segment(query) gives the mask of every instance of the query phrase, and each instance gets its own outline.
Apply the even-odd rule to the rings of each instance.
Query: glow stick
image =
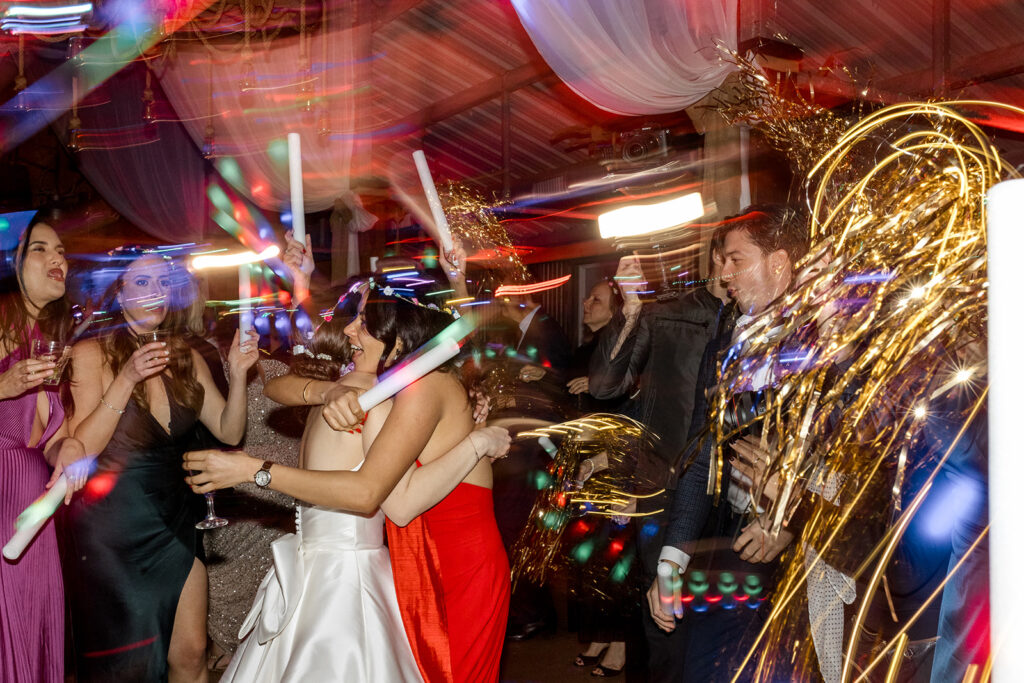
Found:
[[[293,236],[301,245],[305,246],[304,200],[302,180],[301,149],[301,139],[299,134],[294,132],[287,135],[292,224]]]
[[[12,561],[17,560],[42,527],[51,517],[65,497],[67,490],[67,478],[62,474],[50,489],[33,502],[17,519],[15,523],[15,533],[3,548],[2,553],[5,558]]]
[[[467,315],[455,321],[414,353],[411,357],[382,375],[376,384],[358,398],[359,405],[365,412],[402,390],[444,363],[458,355],[460,347],[458,342],[470,333],[474,326]]]
[[[445,215],[423,151],[418,150],[413,153],[413,157],[438,233],[438,240],[442,251],[446,258],[453,252],[453,246],[450,229]],[[454,263],[451,265],[459,265]]]
[[[657,569],[657,578],[659,598],[664,610],[679,619],[682,615],[682,610],[680,586],[681,582],[676,569],[666,562],[659,562]]]
[[[249,264],[244,264],[239,266],[238,270],[240,307],[239,308],[239,320],[240,342],[244,342],[247,337],[248,331],[252,328],[251,305],[250,300],[252,296],[250,276],[250,268]]]
[[[230,254],[207,254],[196,256],[192,259],[191,266],[193,270],[234,266],[263,261],[278,256],[281,249],[276,245],[270,245],[261,252],[247,251]]]
[[[1018,293],[1019,289],[1019,257],[1024,249],[1024,179],[1013,179],[996,184],[987,193],[988,287],[988,360],[990,393],[988,397],[990,549],[990,592],[993,666],[992,681],[1015,680],[1020,674],[1019,652],[1024,643],[1024,593],[1019,588],[1019,568],[1024,561],[1024,548],[1020,543],[1017,521],[1019,515],[1020,483],[1024,477],[1024,461],[1019,454],[1019,389],[1024,380],[1024,368],[1019,357],[1020,330]]]
[[[538,442],[549,456],[554,459],[557,454],[558,449],[550,439],[546,436],[542,436],[538,438]]]

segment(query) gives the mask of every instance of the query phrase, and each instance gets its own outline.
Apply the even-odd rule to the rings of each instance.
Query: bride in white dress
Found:
[[[384,545],[384,513],[396,520],[411,520],[443,498],[483,457],[501,457],[508,450],[508,431],[493,427],[474,431],[443,457],[421,468],[411,467],[375,514],[368,516],[299,503],[297,507],[297,531],[272,542],[273,566],[261,584],[248,617],[244,620],[239,637],[244,638],[221,680],[227,682],[393,682],[422,680],[403,626],[396,598],[388,550]],[[321,405],[311,408],[301,446],[300,466],[310,470],[357,471],[390,409],[390,401],[370,411],[363,431],[333,431],[321,417]],[[281,378],[276,398],[280,396],[282,384],[302,403],[330,386],[348,356],[343,319],[323,322],[304,357],[296,356],[292,373],[309,379]],[[361,348],[353,355],[354,369],[339,381],[359,389],[369,388],[374,382],[382,349]],[[208,452],[187,453],[185,466],[199,471]]]

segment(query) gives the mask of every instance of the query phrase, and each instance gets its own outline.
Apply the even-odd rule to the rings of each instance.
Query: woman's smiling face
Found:
[[[122,311],[132,330],[136,332],[145,332],[157,329],[167,316],[169,292],[172,286],[172,278],[169,264],[161,257],[154,255],[146,255],[137,259],[128,267],[123,276],[119,300]]]
[[[376,374],[380,359],[384,351],[385,346],[383,342],[373,337],[366,329],[364,311],[366,300],[366,291],[364,290],[357,314],[348,325],[344,328],[344,332],[349,341],[352,351],[352,360],[355,371]]]

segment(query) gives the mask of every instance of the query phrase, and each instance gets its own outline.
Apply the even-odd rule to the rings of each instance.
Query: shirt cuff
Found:
[[[680,567],[680,573],[685,572],[691,557],[674,546],[663,546],[659,556],[659,562],[664,561],[669,561],[674,563]]]

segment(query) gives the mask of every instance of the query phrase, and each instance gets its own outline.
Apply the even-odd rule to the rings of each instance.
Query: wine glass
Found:
[[[196,529],[205,530],[219,528],[229,524],[228,520],[217,515],[214,506],[214,492],[208,492],[203,494],[205,499],[206,507],[206,517],[194,525]],[[190,474],[194,476],[197,473],[193,470],[189,469]]]
[[[214,496],[213,492],[208,492],[203,494],[205,499],[207,511],[206,517],[195,524],[195,529],[205,530],[223,527],[229,524],[228,520],[221,517],[217,516],[214,507]]]

